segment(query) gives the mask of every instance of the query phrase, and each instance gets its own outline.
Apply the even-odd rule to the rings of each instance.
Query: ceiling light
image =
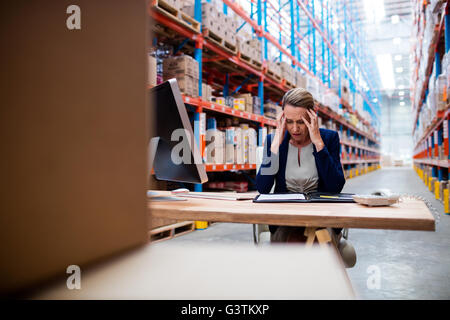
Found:
[[[393,70],[392,59],[390,54],[382,54],[376,56],[377,65],[383,88],[386,89],[394,89],[395,87],[395,83]]]
[[[405,88],[404,85],[399,85],[398,88],[399,90],[403,90]]]
[[[378,102],[378,100],[379,99],[375,98],[372,100],[374,103]]]
[[[403,72],[403,68],[402,67],[399,67],[395,68],[395,70],[398,74],[399,73]]]
[[[399,45],[401,43],[401,39],[398,37],[394,38],[393,37],[393,41],[394,45]]]
[[[394,60],[397,61],[401,61],[402,59],[402,55],[400,54],[398,54],[394,56]]]
[[[393,15],[392,14],[391,19],[392,24],[396,24],[399,23],[400,19],[401,18],[397,15]]]

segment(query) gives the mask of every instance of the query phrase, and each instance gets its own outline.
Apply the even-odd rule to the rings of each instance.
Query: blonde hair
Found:
[[[283,97],[282,102],[282,108],[284,109],[285,105],[289,104],[295,107],[302,107],[308,109],[314,109],[314,101],[313,97],[310,92],[303,88],[295,88],[288,91],[287,91]]]

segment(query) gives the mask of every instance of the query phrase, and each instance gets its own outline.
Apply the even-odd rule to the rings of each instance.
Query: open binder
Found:
[[[316,202],[319,203],[323,202],[332,203],[354,203],[353,194],[351,193],[338,193],[316,192],[312,192],[310,193],[286,193],[264,194],[260,194],[256,196],[253,200],[253,202],[258,203],[287,203],[291,202],[306,203],[312,203]]]

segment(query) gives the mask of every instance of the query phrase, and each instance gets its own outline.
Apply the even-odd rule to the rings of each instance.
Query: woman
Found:
[[[345,183],[345,180],[340,159],[340,143],[338,133],[334,131],[325,129],[319,129],[317,116],[314,111],[314,101],[312,95],[303,88],[296,88],[288,91],[284,96],[282,102],[282,111],[277,117],[277,126],[275,135],[268,135],[265,146],[264,159],[256,178],[257,188],[260,193],[269,193],[275,181],[275,193],[298,192],[315,192],[313,191],[340,193]],[[307,240],[304,234],[304,227],[289,227],[269,226],[271,234],[271,242],[302,242]],[[336,235],[340,235],[341,229],[334,229]]]

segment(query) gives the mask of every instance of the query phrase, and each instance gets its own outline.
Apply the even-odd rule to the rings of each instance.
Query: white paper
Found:
[[[258,200],[305,200],[305,198],[304,194],[298,193],[293,193],[289,194],[261,194],[258,198]]]

